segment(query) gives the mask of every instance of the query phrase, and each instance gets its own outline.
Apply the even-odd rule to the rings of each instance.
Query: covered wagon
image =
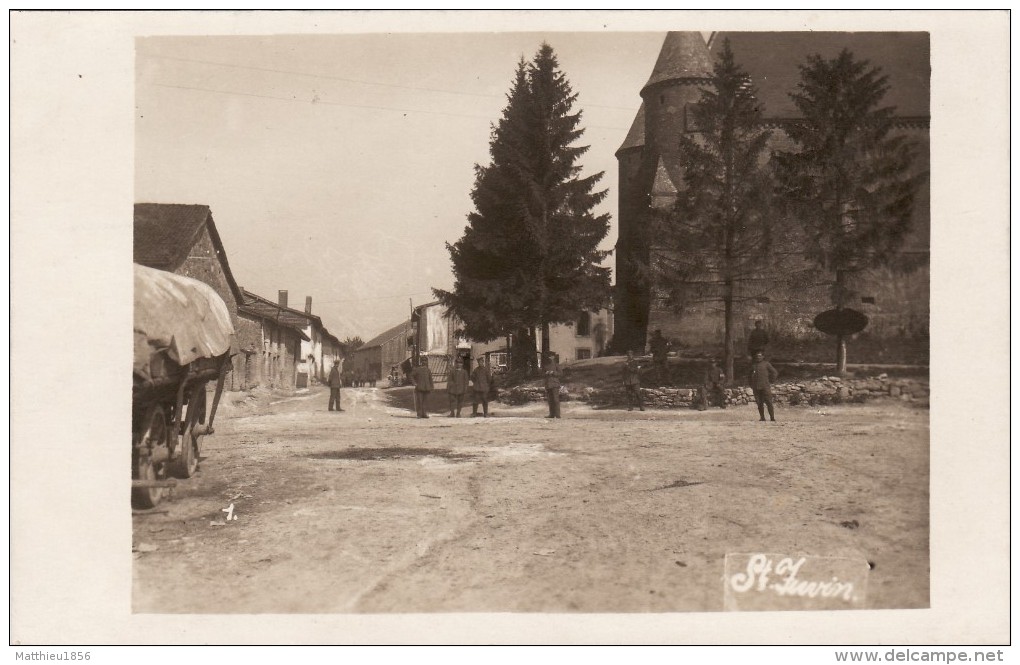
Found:
[[[159,503],[168,487],[172,486],[171,476],[188,479],[197,471],[202,436],[213,433],[213,421],[230,363],[234,332],[227,306],[213,289],[200,281],[135,264],[134,269],[134,340],[132,428],[132,504],[138,508],[150,508]],[[207,386],[215,379],[211,407],[207,407]]]

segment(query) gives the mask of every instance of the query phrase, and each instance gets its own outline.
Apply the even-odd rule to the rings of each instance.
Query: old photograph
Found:
[[[934,162],[933,26],[798,24],[758,29],[719,13],[709,21],[665,11],[662,21],[613,29],[520,27],[386,29],[232,30],[143,30],[132,34],[129,68],[130,177],[119,248],[102,269],[132,276],[122,297],[133,326],[131,389],[115,393],[126,431],[106,447],[122,459],[113,520],[129,525],[122,608],[133,622],[196,615],[365,616],[497,614],[571,621],[594,615],[837,616],[880,610],[939,611],[935,598],[933,403],[938,403],[932,198],[946,181]]]

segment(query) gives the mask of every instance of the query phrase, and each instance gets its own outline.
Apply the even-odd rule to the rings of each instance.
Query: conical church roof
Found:
[[[644,145],[645,133],[645,109],[643,101],[625,139],[625,140],[618,150],[616,154],[628,149],[636,147],[641,147]]]
[[[709,78],[712,72],[711,56],[702,35],[698,32],[674,32],[668,32],[650,78],[642,90],[664,81],[682,78]]]

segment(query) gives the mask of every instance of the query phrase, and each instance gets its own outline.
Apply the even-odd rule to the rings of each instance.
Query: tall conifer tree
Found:
[[[454,244],[448,244],[456,283],[451,291],[433,290],[442,303],[463,322],[465,336],[482,342],[513,334],[527,339],[529,329],[542,328],[542,352],[549,352],[548,325],[576,320],[581,311],[603,307],[609,292],[609,269],[598,264],[609,254],[597,248],[609,231],[609,214],[594,215],[593,209],[607,194],[593,189],[604,173],[581,178],[578,160],[589,148],[572,144],[582,136],[581,111],[572,111],[576,98],[550,46],[544,43],[530,64],[521,59],[502,116],[490,134],[490,165],[475,167],[476,179],[471,195],[476,210],[470,213],[463,237]]]
[[[800,67],[801,79],[791,96],[803,119],[791,124],[786,132],[795,144],[794,150],[775,154],[788,212],[801,228],[807,257],[832,277],[832,301],[838,310],[848,304],[855,293],[855,281],[870,268],[904,263],[898,253],[910,228],[914,199],[925,174],[916,174],[911,170],[916,148],[905,136],[893,134],[893,107],[879,107],[888,89],[886,76],[845,49],[831,61],[815,55]],[[837,371],[846,372],[845,339],[838,338]]]
[[[775,184],[768,163],[768,143],[772,135],[762,127],[762,111],[747,73],[738,67],[727,39],[713,68],[711,86],[702,89],[700,100],[690,110],[696,133],[678,137],[685,177],[674,208],[656,219],[652,273],[658,288],[677,310],[694,303],[721,303],[724,311],[724,366],[728,380],[733,380],[735,311],[742,301],[761,295],[766,275],[776,265],[770,251],[781,237],[771,210]]]

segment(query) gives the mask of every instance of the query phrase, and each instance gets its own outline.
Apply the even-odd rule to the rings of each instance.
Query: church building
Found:
[[[764,114],[764,125],[774,133],[770,147],[778,151],[793,147],[783,128],[797,121],[797,110],[790,97],[800,79],[799,67],[813,54],[831,59],[846,47],[857,60],[866,60],[888,77],[889,89],[880,105],[895,107],[894,133],[906,133],[919,148],[913,166],[915,173],[927,173],[929,168],[930,82],[930,54],[928,33],[720,32],[706,40],[701,32],[668,32],[650,76],[640,92],[642,104],[625,139],[616,153],[619,169],[619,235],[616,247],[615,348],[644,350],[650,332],[660,328],[666,337],[679,340],[683,346],[706,348],[721,346],[723,323],[722,303],[695,303],[678,312],[667,304],[640,267],[648,264],[654,243],[649,232],[650,215],[672,206],[684,182],[678,137],[694,132],[689,112],[711,80],[713,64],[724,40],[728,38],[737,64],[750,75]],[[927,178],[915,198],[911,231],[901,252],[902,266],[871,271],[865,278],[865,290],[851,306],[865,313],[871,320],[866,333],[876,339],[907,339],[927,350],[929,310],[929,257],[930,210]],[[813,316],[830,307],[829,285],[821,284],[794,292],[761,285],[759,293],[742,293],[735,338],[738,345],[759,318],[773,334],[809,344],[829,344],[825,336],[812,328]]]

